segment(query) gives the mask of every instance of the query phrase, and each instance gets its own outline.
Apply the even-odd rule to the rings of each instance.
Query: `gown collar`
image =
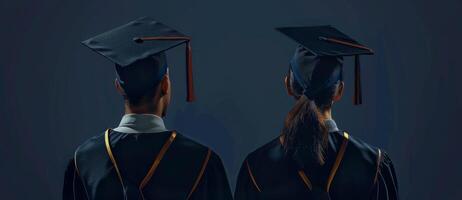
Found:
[[[165,126],[164,122],[162,118],[156,115],[152,114],[125,114],[122,118],[118,127],[114,129],[114,131],[126,133],[155,133],[168,131]]]
[[[333,119],[326,119],[324,122],[324,123],[328,130],[328,132],[335,132],[339,131],[339,130],[336,123]]]

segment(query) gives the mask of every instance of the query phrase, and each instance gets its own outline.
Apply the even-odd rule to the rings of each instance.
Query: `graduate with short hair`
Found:
[[[331,114],[334,103],[341,100],[344,89],[343,74],[343,56],[355,56],[355,87],[354,104],[362,104],[360,74],[359,55],[368,54],[373,54],[372,50],[360,44],[331,26],[317,26],[315,27],[289,27],[276,29],[299,43],[294,55],[290,62],[288,73],[285,78],[286,88],[289,95],[295,98],[296,102],[294,106],[287,115],[281,135],[248,155],[242,165],[238,178],[235,194],[235,200],[267,200],[271,199],[336,200],[386,199],[391,200],[398,199],[398,187],[394,168],[390,157],[382,150],[351,136],[345,131],[338,128]]]
[[[118,91],[125,99],[125,114],[117,128],[107,130],[103,133],[89,139],[78,147],[65,172],[63,199],[68,200],[123,200],[154,199],[231,200],[232,198],[225,170],[219,156],[206,146],[200,144],[175,131],[166,128],[162,119],[167,113],[167,109],[171,99],[171,84],[169,76],[167,60],[165,51],[186,43],[187,73],[187,101],[192,102],[194,98],[192,79],[192,70],[190,38],[183,34],[146,16],[87,40],[83,44],[98,53],[115,63],[116,71],[118,76],[115,83]]]

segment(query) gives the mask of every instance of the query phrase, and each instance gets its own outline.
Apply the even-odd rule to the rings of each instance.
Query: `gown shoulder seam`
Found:
[[[110,159],[117,174],[118,178],[120,182],[124,193],[124,198],[125,196],[125,187],[124,182],[121,175],[119,168],[112,151],[110,141],[109,134],[110,136],[111,129],[107,129],[104,135],[104,139],[106,151]]]
[[[170,136],[161,148],[155,159],[152,164],[144,178],[142,180],[139,186],[139,189],[142,195],[142,192],[141,192],[147,184],[148,184],[157,168],[159,165],[165,154],[168,150],[170,146],[176,138],[177,134],[175,131],[173,131]]]
[[[376,164],[376,171],[373,181],[374,179],[373,184],[374,184],[378,183],[377,182],[380,169],[381,165],[382,157],[382,152],[380,148],[378,148],[378,152]]]
[[[74,167],[74,171],[73,186],[74,200],[75,198],[75,175],[77,175],[81,182],[85,192],[87,199],[89,199],[89,194],[88,192],[82,176],[81,177],[80,172],[78,166],[77,160],[78,148],[74,153],[74,159],[73,157],[74,163],[73,161]]]
[[[336,159],[332,168],[329,175],[326,187],[326,191],[329,192],[331,184],[332,184],[334,178],[343,158],[348,144],[349,138],[349,134],[346,132],[343,133],[343,138],[344,138],[337,155]]]
[[[260,191],[261,193],[261,189],[259,185],[258,185],[256,180],[253,174],[249,164],[248,161],[249,160],[244,161],[246,162],[247,171],[248,171],[250,177],[253,184],[259,193]]]
[[[190,198],[196,189],[199,183],[202,178],[208,164],[212,153],[211,149],[209,148],[207,152],[206,156],[203,162],[202,166],[196,179],[193,186],[192,187],[186,199],[190,199]]]

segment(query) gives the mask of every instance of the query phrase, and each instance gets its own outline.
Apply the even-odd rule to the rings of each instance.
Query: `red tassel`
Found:
[[[354,105],[361,105],[362,103],[361,79],[360,74],[361,74],[360,69],[360,62],[359,57],[357,54],[355,57],[355,83],[354,100]]]
[[[187,90],[187,102],[192,102],[194,101],[196,97],[195,96],[193,84],[193,80],[192,61],[192,50],[191,45],[189,40],[186,45],[187,45],[186,50],[186,54],[187,64],[186,68]]]
[[[132,39],[137,43],[143,43],[144,41],[161,40],[185,40],[187,41],[186,48],[186,73],[187,95],[187,99],[186,97],[187,102],[192,102],[195,100],[195,96],[193,84],[193,80],[192,61],[192,50],[190,42],[191,38],[190,37],[182,36],[148,36],[144,37],[136,37]]]

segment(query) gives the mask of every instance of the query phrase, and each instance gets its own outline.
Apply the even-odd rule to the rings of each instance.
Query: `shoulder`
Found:
[[[90,163],[97,163],[102,162],[105,158],[106,160],[105,153],[104,136],[104,132],[99,134],[88,139],[78,146],[74,152],[73,159],[74,165],[77,170],[80,174],[83,169],[82,167],[86,166]]]
[[[247,155],[242,165],[241,170],[245,169],[247,171],[255,176],[262,177],[266,177],[266,174],[270,173],[274,170],[282,169],[286,164],[285,159],[284,161],[285,156],[285,152],[280,142],[279,136],[278,137],[263,145]]]
[[[257,163],[266,162],[277,162],[283,159],[283,150],[279,137],[278,137],[263,145],[247,155],[246,160],[250,162],[259,162]]]
[[[332,140],[335,147],[339,147],[337,151],[337,156],[334,163],[337,163],[340,150],[343,142],[344,149],[344,153],[339,162],[338,170],[333,171],[334,177],[332,187],[333,193],[338,194],[345,192],[350,192],[353,194],[362,194],[362,191],[370,190],[375,184],[380,173],[381,168],[386,164],[391,161],[384,151],[379,148],[369,144],[360,139],[350,135],[346,136],[342,132],[332,133]]]
[[[101,144],[104,144],[104,134],[106,132],[101,133],[88,139],[81,144],[77,147],[74,153],[75,155],[90,154],[93,152],[98,151],[102,148],[100,147],[104,147],[105,146]]]
[[[351,179],[352,175],[356,175],[354,184],[359,185],[364,188],[370,186],[375,180],[379,171],[381,165],[384,158],[384,152],[379,148],[371,145],[367,143],[360,139],[350,135],[346,135],[342,132],[334,133],[336,138],[342,137],[344,142],[347,137],[347,142],[343,157],[341,160],[341,165],[339,169],[339,173],[340,177],[344,177],[347,179]],[[358,172],[362,172],[359,175]]]
[[[199,142],[184,135],[180,133],[175,131],[174,133],[176,134],[175,141],[175,145],[178,147],[184,148],[192,151],[199,150],[203,151],[201,150],[209,149],[209,147],[200,143]]]
[[[369,144],[360,139],[349,134],[345,132],[340,132],[336,133],[333,133],[340,137],[344,138],[347,137],[348,141],[348,142],[345,154],[349,159],[353,159],[355,161],[360,162],[366,165],[375,166],[376,166],[383,153],[381,149],[372,145]]]
[[[220,157],[212,148],[201,143],[182,134],[175,131],[176,135],[175,140],[173,144],[172,145],[172,150],[179,154],[180,155],[188,155],[188,157],[197,159],[205,161],[209,163],[219,164],[223,162],[222,161]],[[188,160],[190,159],[185,159]]]
[[[262,188],[273,188],[275,183],[281,183],[285,182],[292,177],[291,172],[289,169],[289,163],[286,158],[284,149],[280,141],[280,137],[278,137],[263,145],[247,155],[247,156],[243,162],[240,170],[238,179],[243,180],[248,180],[254,187],[258,191],[262,191]]]
[[[187,151],[191,153],[195,152],[199,152],[210,151],[211,156],[218,156],[211,148],[201,143],[182,134],[177,132],[174,133],[176,133],[175,142],[174,141],[175,148],[179,148]]]

